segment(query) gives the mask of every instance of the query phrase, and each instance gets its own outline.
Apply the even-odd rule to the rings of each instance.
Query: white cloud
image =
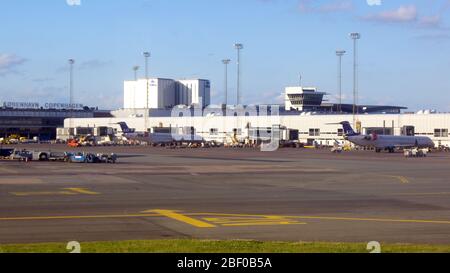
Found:
[[[434,15],[430,16],[424,16],[419,19],[419,26],[426,27],[440,27],[442,21],[441,20],[441,16],[439,15]]]
[[[301,12],[324,13],[342,12],[351,10],[354,8],[353,3],[352,1],[348,0],[334,0],[322,5],[313,4],[314,1],[308,0],[300,0],[299,3],[299,9]]]
[[[408,5],[402,6],[394,10],[390,10],[368,15],[360,18],[364,19],[362,20],[372,21],[380,23],[396,23],[409,24],[410,26],[422,28],[442,29],[446,28],[442,24],[442,17],[440,14],[428,15],[420,15],[415,5]]]
[[[353,3],[350,1],[336,1],[326,4],[325,4],[318,8],[320,12],[330,12],[347,11],[353,9]]]
[[[26,62],[26,59],[20,57],[13,54],[6,54],[0,53],[0,75],[5,75],[10,73],[14,73],[16,67],[21,65]]]
[[[380,6],[382,4],[382,0],[367,0],[367,4],[370,6]]]
[[[363,19],[371,21],[397,23],[404,23],[413,22],[417,21],[418,16],[418,12],[416,6],[414,5],[407,5],[405,6],[400,6],[398,9],[394,10],[385,11],[378,13],[365,16]]]

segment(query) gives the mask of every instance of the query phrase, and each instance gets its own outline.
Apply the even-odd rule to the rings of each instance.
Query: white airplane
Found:
[[[165,133],[158,133],[140,132],[136,132],[135,129],[129,128],[125,122],[119,122],[116,124],[120,125],[124,137],[131,140],[135,140],[148,143],[155,144],[165,144],[186,142],[193,143],[202,143],[206,141],[200,136],[196,135],[188,135]]]
[[[354,131],[348,121],[346,121],[339,123],[343,126],[345,139],[359,146],[374,147],[377,153],[381,152],[382,150],[386,150],[391,153],[395,152],[395,148],[434,148],[435,146],[434,142],[428,137],[414,136],[403,136],[381,135],[374,134],[366,135],[362,135]]]

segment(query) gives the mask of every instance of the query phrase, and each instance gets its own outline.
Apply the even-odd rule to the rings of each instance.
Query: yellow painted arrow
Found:
[[[174,211],[170,210],[152,210],[148,211],[145,211],[141,213],[155,213],[169,218],[181,222],[200,228],[215,228],[216,226],[212,224],[192,218]]]

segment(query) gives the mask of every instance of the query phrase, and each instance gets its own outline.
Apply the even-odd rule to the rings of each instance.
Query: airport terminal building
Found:
[[[56,139],[57,133],[57,128],[64,126],[64,120],[71,117],[83,119],[86,118],[107,117],[111,117],[109,111],[100,111],[95,108],[91,108],[76,104],[71,111],[67,104],[53,103],[44,103],[4,102],[0,104],[0,138],[5,138],[11,135],[17,135],[31,139],[36,137],[42,140],[51,140]]]
[[[138,131],[158,132],[165,131],[174,132],[180,134],[193,134],[198,135],[209,141],[227,142],[232,138],[242,141],[251,140],[262,140],[273,132],[277,133],[282,140],[298,141],[305,144],[332,145],[337,141],[344,142],[343,131],[338,122],[347,121],[352,123],[355,129],[364,134],[405,135],[428,136],[435,142],[436,146],[450,145],[450,113],[435,113],[431,111],[422,111],[418,113],[401,113],[407,108],[398,106],[360,105],[356,106],[355,110],[357,114],[353,115],[353,105],[347,104],[340,105],[324,102],[325,93],[319,92],[314,87],[287,87],[285,93],[285,104],[268,106],[260,105],[236,106],[215,105],[209,105],[210,95],[210,88],[209,81],[201,80],[193,80],[189,82],[207,82],[203,86],[199,84],[193,89],[186,88],[185,94],[192,99],[180,100],[180,89],[174,86],[169,88],[155,88],[151,91],[155,93],[149,96],[149,104],[148,108],[139,103],[146,94],[145,84],[141,80],[134,83],[126,82],[124,96],[125,108],[110,112],[112,117],[97,118],[87,117],[82,118],[66,119],[64,125],[66,130],[59,130],[58,138],[67,139],[72,136],[67,135],[69,125],[80,128],[103,127],[112,127],[120,136],[121,130],[117,122],[126,122],[130,128],[134,128]],[[169,89],[170,97],[164,94]],[[159,79],[152,79],[159,84]],[[164,98],[161,105],[160,97]]]

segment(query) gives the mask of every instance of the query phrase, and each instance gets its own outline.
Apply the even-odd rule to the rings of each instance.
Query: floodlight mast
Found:
[[[222,62],[224,65],[224,101],[225,105],[228,105],[228,66],[231,61],[230,59],[226,59],[222,60]]]
[[[361,34],[356,32],[352,33],[350,33],[350,37],[353,41],[353,53],[354,57],[353,64],[353,112],[353,122],[355,127],[356,125],[356,117],[359,113],[359,109],[358,104],[359,103],[358,98],[359,94],[358,93],[358,62],[357,41],[361,38]]]
[[[240,53],[243,48],[244,48],[243,44],[239,43],[234,44],[234,46],[237,51],[237,105],[240,105],[241,103],[241,73],[240,68],[241,70],[240,63]]]
[[[141,68],[139,66],[135,66],[133,67],[134,75],[134,79],[136,82],[138,77],[137,76],[137,71]]]
[[[74,69],[75,59],[69,59],[68,61],[70,66],[69,70],[69,121],[70,119],[69,126],[69,137],[70,135],[70,131],[72,130],[73,126],[73,107],[74,93],[73,95],[74,90],[73,75]]]
[[[145,116],[144,123],[145,123],[144,128],[146,132],[148,131],[148,127],[149,109],[149,69],[148,65],[149,59],[151,56],[150,52],[143,52],[143,55],[145,59],[145,68],[146,88],[146,94],[145,111],[144,118]]]
[[[344,50],[338,50],[337,49],[336,54],[338,57],[338,84],[339,98],[339,102],[337,110],[338,113],[342,113],[342,58],[346,53],[346,51]]]

